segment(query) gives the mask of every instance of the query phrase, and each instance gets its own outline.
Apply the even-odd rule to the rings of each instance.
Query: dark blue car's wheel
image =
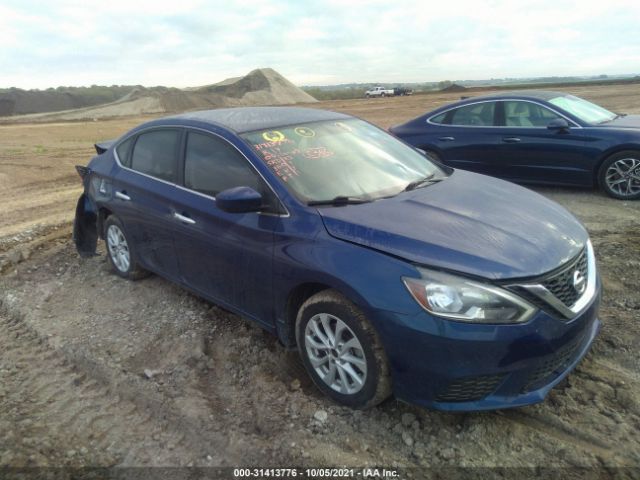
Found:
[[[640,198],[640,152],[636,151],[623,151],[612,155],[604,161],[599,170],[598,180],[601,187],[607,194],[615,198],[628,200]]]
[[[105,222],[104,227],[104,235],[108,258],[115,272],[121,277],[134,280],[148,275],[148,272],[139,267],[136,259],[134,247],[128,238],[121,221],[114,215],[110,215]]]
[[[377,334],[359,309],[336,291],[326,290],[311,297],[302,305],[297,316],[296,329],[297,343],[303,363],[310,376],[321,391],[339,403],[355,408],[366,408],[374,406],[386,399],[391,393],[391,384],[387,359]]]

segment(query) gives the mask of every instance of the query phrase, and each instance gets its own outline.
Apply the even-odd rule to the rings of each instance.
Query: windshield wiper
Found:
[[[404,191],[410,191],[418,188],[432,183],[436,183],[442,180],[442,178],[434,178],[435,173],[431,173],[431,174],[411,182],[405,187]]]
[[[307,202],[307,206],[311,206],[332,205],[337,206],[353,204],[359,204],[371,202],[372,200],[359,197],[341,196],[337,196],[333,198],[325,200],[314,200]]]
[[[621,118],[627,116],[627,113],[619,114],[617,112],[613,118],[606,119],[600,122],[598,122],[598,125],[610,122],[619,118]]]

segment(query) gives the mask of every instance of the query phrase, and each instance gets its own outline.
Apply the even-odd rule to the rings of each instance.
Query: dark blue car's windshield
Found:
[[[575,96],[571,95],[567,95],[554,98],[548,101],[554,105],[561,108],[585,122],[591,124],[597,124],[613,120],[617,115],[597,105]]]
[[[302,201],[321,201],[340,197],[344,197],[370,200],[399,193],[410,183],[423,178],[436,178],[444,176],[444,172],[418,152],[381,130],[361,120],[351,119],[344,121],[327,121],[280,127],[276,129],[264,130],[247,133],[242,136],[253,148],[265,163],[293,192]]]

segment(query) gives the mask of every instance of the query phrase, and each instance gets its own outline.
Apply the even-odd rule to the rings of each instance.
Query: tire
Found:
[[[148,276],[149,272],[139,267],[137,262],[134,248],[126,233],[126,231],[121,221],[114,215],[110,215],[106,220],[104,226],[104,236],[108,259],[113,269],[117,275],[130,280],[136,280]]]
[[[609,157],[603,162],[598,171],[598,183],[601,189],[608,195],[616,199],[631,200],[640,198],[640,151],[627,150],[616,153]]]
[[[381,93],[381,97],[383,97],[383,98],[387,95],[384,93],[385,92]]]
[[[296,338],[299,352],[306,370],[320,391],[340,404],[358,409],[370,408],[382,402],[391,395],[391,380],[387,358],[379,338],[376,332],[360,310],[351,302],[334,290],[325,290],[314,295],[305,301],[299,310],[296,322]],[[342,351],[340,345],[351,345]],[[332,339],[337,332],[339,337],[332,342]]]

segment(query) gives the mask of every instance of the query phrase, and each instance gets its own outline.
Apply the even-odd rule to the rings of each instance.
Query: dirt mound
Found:
[[[313,102],[318,101],[297,87],[281,75],[271,68],[255,69],[244,77],[228,79],[220,83],[199,88],[195,93],[202,94],[215,93],[231,99],[238,99],[243,105],[270,104],[288,104],[302,102]]]
[[[135,87],[131,86],[114,86],[109,87],[103,86],[79,87],[61,87],[44,90],[25,90],[14,88],[0,90],[0,116],[8,116],[59,111],[82,108],[113,102],[123,97]]]
[[[231,78],[212,85],[182,89],[163,87],[146,88],[141,86],[131,87],[124,95],[99,105],[89,105],[60,103],[59,107],[53,108],[48,104],[39,109],[34,106],[25,111],[18,112],[12,97],[0,97],[0,116],[18,113],[37,112],[30,115],[13,116],[10,121],[43,121],[93,119],[111,117],[180,112],[191,110],[241,106],[279,105],[318,101],[271,68],[255,69],[244,77]]]
[[[467,90],[467,88],[463,86],[454,83],[440,90],[442,92],[454,92],[452,93],[458,92],[462,92]]]

